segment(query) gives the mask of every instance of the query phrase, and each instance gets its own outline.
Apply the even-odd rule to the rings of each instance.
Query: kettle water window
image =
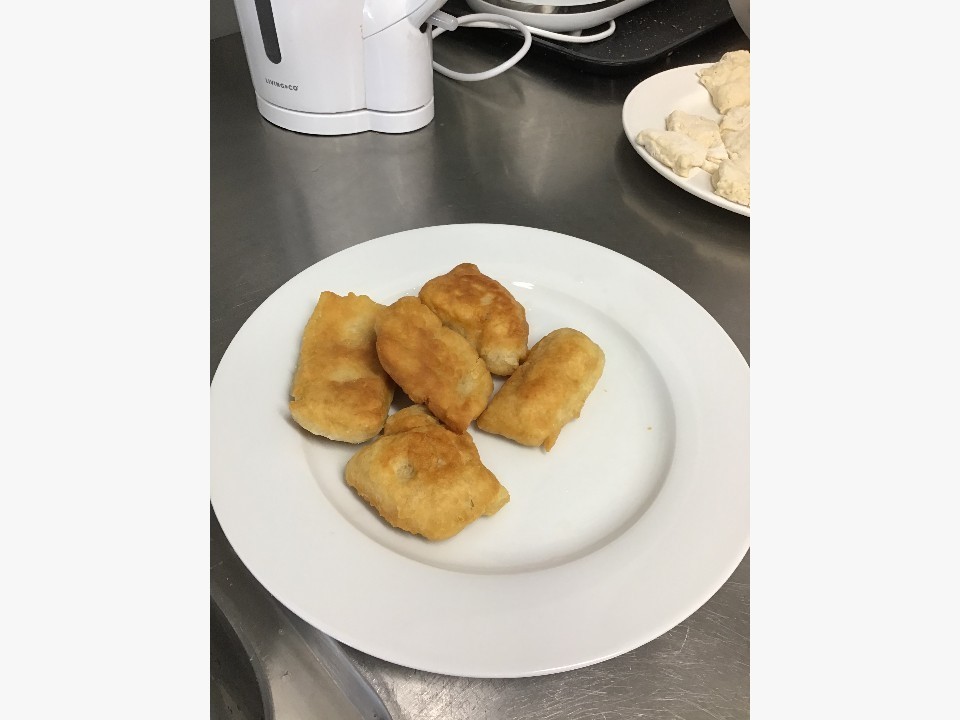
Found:
[[[254,0],[258,18],[265,54],[272,63],[279,64],[281,60],[281,56],[271,0]]]

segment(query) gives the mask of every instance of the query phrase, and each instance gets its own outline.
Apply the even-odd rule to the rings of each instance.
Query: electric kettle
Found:
[[[404,133],[427,126],[434,116],[432,50],[432,35],[427,19],[447,0],[234,0],[260,114],[271,123],[290,130],[317,135],[342,135],[370,130],[387,133]]]

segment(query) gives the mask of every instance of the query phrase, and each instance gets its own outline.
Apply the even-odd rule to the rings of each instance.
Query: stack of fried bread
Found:
[[[323,292],[305,328],[291,390],[290,415],[306,431],[334,440],[358,444],[371,440],[348,461],[345,470],[346,482],[392,526],[434,541],[450,538],[482,515],[493,515],[509,501],[509,493],[483,464],[468,428],[475,421],[478,429],[505,437],[523,445],[551,450],[564,426],[578,416],[603,372],[604,352],[582,332],[569,328],[554,329],[528,350],[529,327],[525,309],[502,284],[482,273],[476,265],[464,263],[425,283],[417,296],[405,296],[386,307],[363,295]],[[415,404],[388,416],[396,385]],[[496,395],[492,375],[507,377]]]

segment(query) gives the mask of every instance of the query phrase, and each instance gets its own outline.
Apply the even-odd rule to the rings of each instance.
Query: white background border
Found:
[[[956,184],[952,136],[957,7],[761,3],[752,14],[754,156],[756,212],[751,219],[752,545],[751,560],[752,718],[942,717],[954,704],[957,626],[958,389]],[[67,715],[89,706],[101,717],[180,717],[206,713],[208,686],[208,439],[209,25],[206,5],[183,2],[165,6],[20,4],[6,9],[3,56],[7,70],[5,126],[2,296],[5,353],[0,354],[5,444],[0,470],[6,488],[1,526],[8,623],[3,666],[17,688],[8,698],[14,717]],[[897,131],[922,128],[914,144]],[[930,107],[942,113],[921,123]]]

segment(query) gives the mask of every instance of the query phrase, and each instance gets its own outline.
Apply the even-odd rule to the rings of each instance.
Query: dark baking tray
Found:
[[[629,72],[660,59],[682,45],[729,22],[736,22],[727,0],[652,0],[646,4],[615,19],[617,28],[611,37],[590,44],[569,44],[534,36],[531,50],[551,54],[584,70],[608,74]],[[448,0],[441,10],[457,17],[475,12],[462,0]],[[604,26],[582,32],[587,35],[604,30]],[[493,31],[512,34],[516,31]],[[480,37],[488,32],[473,33]]]

